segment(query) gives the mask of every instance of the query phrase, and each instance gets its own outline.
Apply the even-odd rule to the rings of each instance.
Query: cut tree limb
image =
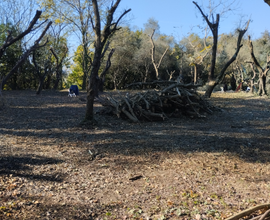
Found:
[[[124,97],[119,93],[121,100],[117,100],[112,97],[108,97],[104,100],[105,99],[98,99],[106,109],[105,113],[110,113],[117,114],[118,117],[122,117],[124,119],[128,119],[134,122],[138,122],[142,120],[153,121],[160,120],[164,120],[170,117],[179,117],[184,115],[192,118],[196,117],[199,118],[206,117],[201,113],[207,113],[211,114],[215,108],[212,106],[198,94],[194,88],[199,87],[189,84],[180,84],[175,82],[175,83],[161,90],[150,90],[143,93],[139,92],[135,94],[128,94]]]
[[[238,220],[251,214],[256,211],[263,209],[268,209],[270,208],[270,204],[261,204],[263,205],[259,205],[245,210],[233,216],[226,219],[227,220]]]

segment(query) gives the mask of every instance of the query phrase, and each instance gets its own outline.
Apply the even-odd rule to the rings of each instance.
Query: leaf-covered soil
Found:
[[[258,204],[270,203],[270,100],[263,97],[254,97],[247,93],[214,93],[210,101],[223,110],[201,119],[179,118],[159,122],[131,123],[109,115],[96,114],[98,125],[92,128],[83,127],[79,125],[85,115],[86,95],[83,91],[79,97],[68,97],[66,91],[58,92],[43,91],[40,96],[36,96],[34,91],[3,91],[8,106],[0,112],[0,219],[198,219],[223,219]],[[102,108],[97,102],[94,109],[99,112]]]

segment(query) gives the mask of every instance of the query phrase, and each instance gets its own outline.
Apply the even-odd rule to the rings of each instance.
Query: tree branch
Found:
[[[251,57],[253,62],[257,67],[258,68],[263,72],[263,69],[257,60],[254,54],[253,43],[252,43],[250,35],[248,35],[248,44],[250,49]]]
[[[247,24],[244,30],[239,30],[239,36],[238,36],[236,52],[235,53],[231,58],[225,65],[222,69],[218,77],[217,78],[219,82],[223,76],[224,75],[226,70],[231,64],[232,63],[235,61],[240,50],[243,45],[241,43],[242,39],[248,28],[250,20],[247,23]]]
[[[207,23],[213,33],[213,29],[218,27],[219,21],[219,14],[216,15],[216,21],[215,23],[211,23],[207,17],[203,12],[196,2],[193,1],[193,2],[199,10],[201,13],[203,17]]]
[[[8,47],[14,43],[18,41],[28,34],[32,31],[32,29],[40,17],[42,12],[40,11],[36,11],[35,17],[32,20],[29,25],[27,29],[16,37],[14,39],[11,35],[11,31],[8,35],[7,40],[0,48],[0,58],[1,58],[7,47]]]
[[[115,49],[111,49],[110,53],[109,53],[107,61],[106,66],[100,76],[101,80],[102,79],[104,78],[106,73],[110,67],[111,65],[111,61],[110,60],[112,56],[115,51]]]
[[[163,59],[169,48],[170,47],[167,47],[160,59],[158,64],[157,67],[158,68],[159,68]]]
[[[47,31],[52,24],[52,22],[50,21],[45,28],[38,39],[35,41],[34,45],[27,50],[22,56],[22,57],[12,69],[5,77],[2,81],[2,86],[4,86],[6,82],[17,70],[23,63],[31,53],[33,51],[41,47],[46,46],[44,45],[48,42],[47,41],[42,45],[40,47],[39,43],[40,41]]]

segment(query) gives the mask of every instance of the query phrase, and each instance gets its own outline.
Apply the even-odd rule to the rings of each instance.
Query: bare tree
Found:
[[[116,10],[121,0],[117,0],[114,4],[112,0],[112,3],[106,14],[106,20],[103,28],[101,31],[101,21],[99,7],[97,0],[92,0],[93,9],[94,17],[91,17],[91,21],[93,30],[95,35],[94,48],[94,56],[90,72],[89,82],[87,88],[87,107],[86,111],[85,120],[86,121],[94,122],[94,112],[93,108],[94,104],[94,100],[96,95],[98,83],[99,78],[98,75],[101,64],[102,57],[104,57],[103,52],[106,46],[108,39],[119,29],[118,27],[120,20],[132,9],[125,10],[115,22],[113,17]]]
[[[239,33],[237,42],[237,46],[236,50],[234,54],[231,58],[224,66],[216,78],[215,77],[216,53],[217,54],[218,34],[218,28],[220,17],[218,13],[216,16],[216,20],[212,22],[210,22],[208,18],[203,12],[196,2],[193,1],[193,2],[199,10],[201,13],[204,19],[207,23],[212,33],[213,37],[212,53],[211,62],[211,66],[210,71],[208,77],[208,86],[206,91],[204,95],[206,97],[210,97],[214,88],[217,84],[221,82],[225,75],[225,72],[230,65],[232,63],[235,61],[240,50],[243,45],[241,43],[243,37],[249,25],[249,20],[247,23],[246,28],[242,30],[238,30]]]
[[[153,41],[153,36],[155,32],[155,28],[150,36],[150,39],[152,46],[151,54],[152,62],[153,65],[156,73],[156,79],[159,80],[160,78],[159,72],[159,68],[163,59],[169,48],[167,47],[163,54],[162,55],[157,65],[157,62],[156,64],[155,55],[155,45]]]
[[[197,7],[201,13],[204,19],[207,23],[212,33],[213,37],[212,53],[211,60],[211,64],[210,71],[208,75],[208,78],[209,82],[213,81],[214,79],[215,70],[216,58],[217,49],[218,37],[218,28],[220,19],[220,15],[218,14],[216,14],[216,20],[212,22],[210,22],[208,18],[203,12],[196,2],[193,1],[193,2]]]
[[[262,68],[262,67],[259,63],[255,56],[253,48],[253,45],[250,36],[248,36],[248,43],[252,60],[252,61],[257,68],[259,72],[259,89],[258,93],[261,95],[265,95],[266,93],[265,87],[266,85],[266,80],[267,74],[270,68],[270,55],[267,56],[267,61],[266,68]]]
[[[58,85],[62,77],[62,70],[64,58],[65,58],[68,52],[68,49],[66,45],[64,45],[64,49],[65,49],[63,54],[62,57],[59,58],[55,51],[54,52],[54,48],[51,47],[50,50],[54,57],[55,57],[56,61],[56,68],[55,66],[56,70],[55,70],[56,72],[56,79],[54,85],[53,89],[54,87],[55,91],[58,87]]]
[[[169,77],[168,81],[171,81],[175,72],[175,70],[170,72],[169,72],[167,68],[166,71]]]
[[[39,84],[36,93],[38,95],[40,94],[43,87],[43,86],[45,79],[47,76],[51,71],[52,64],[51,63],[51,55],[45,60],[42,67],[38,65],[37,61],[36,60],[36,51],[33,51],[32,59],[35,67],[35,71],[37,78],[38,76]],[[43,72],[42,70],[43,68]]]

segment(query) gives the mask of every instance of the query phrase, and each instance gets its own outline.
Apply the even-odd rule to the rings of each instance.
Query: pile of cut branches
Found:
[[[188,116],[192,118],[198,118],[205,117],[204,113],[212,114],[214,107],[212,106],[205,100],[196,92],[196,88],[201,85],[183,84],[174,82],[170,86],[165,87],[159,84],[157,87],[162,89],[151,90],[143,92],[138,92],[134,94],[130,94],[128,93],[124,96],[119,93],[120,97],[121,98],[117,99],[111,95],[104,98],[98,98],[101,104],[106,107],[104,112],[116,114],[117,116],[125,119],[129,119],[133,122],[137,122],[145,120],[151,121],[164,120],[167,118],[174,117]]]

